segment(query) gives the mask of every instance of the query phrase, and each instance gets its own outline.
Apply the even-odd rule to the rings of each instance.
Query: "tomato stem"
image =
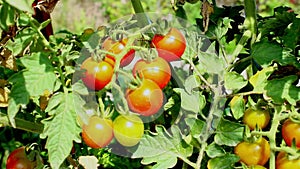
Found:
[[[244,2],[245,10],[245,14],[246,16],[244,24],[245,28],[251,31],[251,45],[255,43],[257,35],[257,16],[256,18],[257,13],[256,4],[256,0],[245,0]]]
[[[18,118],[15,118],[15,124],[16,124],[15,128],[30,132],[37,133],[42,133],[44,129],[44,125],[40,123],[36,123],[22,119]],[[8,126],[12,126],[10,122],[9,121],[8,116],[6,114],[0,113],[0,118],[1,124],[0,122],[0,127]]]
[[[140,0],[131,0],[132,5],[136,14],[137,14],[137,19],[139,22],[137,23],[141,26],[139,27],[144,27],[152,23],[150,19],[148,17],[144,12],[144,10]]]

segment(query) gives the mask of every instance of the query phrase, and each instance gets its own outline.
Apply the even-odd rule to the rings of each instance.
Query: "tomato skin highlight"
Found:
[[[296,159],[290,160],[289,161],[287,153],[283,152],[279,152],[276,158],[276,169],[296,169],[300,168],[300,159]]]
[[[92,59],[92,57],[89,57],[82,63],[81,68],[82,70],[86,70],[83,75],[82,80],[86,86],[90,89],[95,90],[100,90],[104,88],[111,80],[113,75],[114,69],[113,65],[112,65],[108,62],[105,60],[98,62]]]
[[[128,40],[129,39],[125,38],[119,41],[115,42],[110,38],[109,37],[105,39],[102,45],[102,48],[105,50],[115,54],[119,54],[120,53],[124,50]],[[133,49],[131,49],[123,56],[120,62],[120,67],[124,67],[130,64],[134,58],[135,56],[135,50]],[[115,59],[114,56],[110,55],[107,54],[106,57],[110,59],[113,63],[115,63]]]
[[[25,148],[23,145],[22,147],[18,148],[11,152],[9,156],[8,157],[6,164],[6,169],[34,169],[36,166],[37,165],[35,161],[31,161],[26,157]]]
[[[156,49],[158,53],[159,57],[161,57],[165,59],[165,60],[169,62],[173,61],[180,60],[180,59],[184,52],[186,47],[186,40],[183,34],[176,28],[171,28],[169,32],[165,35],[160,35],[158,34],[154,35],[154,36],[152,40],[152,44]]]
[[[264,129],[269,123],[271,116],[270,118],[270,113],[266,110],[255,110],[251,108],[250,108],[246,110],[243,117],[243,123],[249,126],[250,130],[254,130],[256,126],[257,125],[260,129]]]
[[[89,147],[94,148],[101,148],[105,147],[110,143],[113,138],[113,124],[111,120],[109,119],[104,119],[100,117],[96,116],[92,116],[89,120],[89,122],[88,124],[83,126],[82,129],[82,136],[83,140]]]
[[[268,142],[265,138],[260,138],[255,142],[251,143],[251,142],[244,141],[239,143],[234,149],[234,153],[238,156],[239,156],[241,161],[248,165],[265,165],[268,160],[269,160],[270,156],[270,146]]]
[[[149,62],[145,60],[142,59],[136,62],[133,69],[133,74],[136,76],[138,73],[140,77],[147,79],[149,79],[157,83],[162,90],[169,82],[171,78],[171,70],[169,64],[162,58],[158,57],[153,60],[154,61]]]
[[[282,132],[281,130],[282,136],[284,140],[288,146],[291,146],[292,144],[293,139],[295,139],[297,149],[298,148],[300,148],[300,124],[297,123],[292,121],[291,119],[286,119],[288,120],[285,120],[282,126]]]
[[[116,139],[120,144],[124,146],[129,147],[133,146],[139,143],[142,136],[143,136],[144,132],[144,126],[143,122],[138,116],[134,115],[120,115],[114,120],[113,124],[114,128],[114,134]]]
[[[135,89],[128,89],[126,92],[126,99],[130,110],[136,113],[140,114],[144,116],[150,116],[155,114],[159,111],[163,104],[163,93],[159,86],[154,82],[151,80],[147,79],[143,79],[143,80],[140,86]]]

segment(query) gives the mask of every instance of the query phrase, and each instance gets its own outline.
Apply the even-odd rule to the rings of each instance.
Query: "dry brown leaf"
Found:
[[[8,97],[9,89],[6,87],[0,87],[0,107],[8,107]]]
[[[207,32],[209,24],[209,20],[210,16],[214,11],[213,7],[210,3],[205,0],[204,0],[202,4],[201,10],[202,18],[203,16],[203,21],[204,33]]]
[[[15,58],[12,54],[11,51],[5,48],[0,52],[0,65],[5,67],[6,68],[16,71],[17,69]]]

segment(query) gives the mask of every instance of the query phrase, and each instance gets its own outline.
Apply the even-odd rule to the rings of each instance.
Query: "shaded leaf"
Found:
[[[277,43],[265,40],[254,44],[253,48],[253,52],[251,54],[255,61],[263,67],[266,67],[272,64],[272,62],[276,62],[283,66],[289,64],[294,65],[298,67],[300,67],[299,62],[297,61],[295,56],[290,54],[290,51],[286,52],[288,51],[283,50],[282,46],[281,45]]]
[[[300,44],[298,43],[300,40],[300,18],[296,18],[298,19],[294,19],[293,23],[287,28],[286,27],[285,34],[283,37],[284,42],[285,46],[286,46],[293,50],[295,49],[297,44]]]
[[[268,81],[267,85],[265,86],[266,94],[273,99],[275,103],[282,104],[286,101],[293,105],[296,105],[296,102],[300,100],[300,88],[293,85],[294,82],[298,80],[297,76],[288,76],[280,79],[276,79]]]

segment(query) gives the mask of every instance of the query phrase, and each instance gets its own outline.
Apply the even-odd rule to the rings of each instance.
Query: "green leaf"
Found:
[[[13,52],[11,53],[15,56],[20,55],[23,51],[26,48],[31,45],[33,44],[31,43],[35,41],[33,40],[37,38],[37,32],[32,29],[32,28],[29,27],[22,30],[18,33],[14,39],[14,41],[10,40],[7,43],[7,48]]]
[[[199,72],[207,72],[207,73],[223,75],[223,71],[225,70],[225,65],[224,60],[220,58],[214,53],[212,53],[200,52],[199,57],[198,55],[199,60],[199,64],[195,66],[201,71]]]
[[[10,0],[6,1],[8,3],[12,6],[22,11],[29,12],[31,14],[35,13],[34,12],[32,6],[32,2],[33,4],[34,0]]]
[[[186,124],[190,127],[190,131],[191,135],[195,138],[199,138],[203,132],[203,130],[205,126],[206,123],[205,122],[198,119],[192,118],[186,118],[185,120]]]
[[[300,18],[296,18],[291,25],[291,26],[288,27],[285,31],[285,35],[283,37],[284,42],[285,46],[286,46],[293,50],[295,49],[297,44],[299,44],[300,38]]]
[[[239,161],[239,157],[233,154],[227,154],[225,155],[220,157],[214,158],[209,160],[208,164],[208,168],[211,169],[234,169],[234,163],[238,162]]]
[[[262,70],[257,72],[255,75],[251,76],[249,80],[250,84],[254,87],[253,91],[259,93],[264,93],[265,91],[265,87],[267,84],[267,80],[269,76],[273,73],[274,69],[273,67],[267,67]]]
[[[20,79],[19,83],[18,83],[14,85],[13,86],[9,95],[8,106],[8,116],[11,123],[13,127],[16,127],[15,123],[14,118],[18,112],[21,107],[22,106],[26,106],[29,102],[30,95],[29,94],[26,90],[24,83],[24,79]]]
[[[273,99],[275,103],[282,104],[286,101],[293,105],[296,105],[296,101],[297,103],[300,99],[300,88],[293,85],[294,82],[298,80],[299,80],[297,76],[291,75],[293,76],[288,76],[280,79],[276,79],[268,81],[267,85],[265,86],[266,94]]]
[[[80,99],[75,98],[80,96],[70,93],[60,93],[49,100],[50,107],[47,107],[46,111],[52,116],[48,119],[42,121],[45,127],[43,132],[41,135],[42,139],[47,137],[46,148],[48,149],[49,157],[51,168],[58,169],[63,162],[68,156],[73,146],[73,141],[77,142],[81,142],[80,131],[81,133],[81,128],[77,125],[76,116],[76,107],[73,105],[79,105],[83,106],[84,102],[78,102]]]
[[[192,75],[187,78],[186,79],[184,83],[184,87],[185,87],[187,93],[190,94],[192,93],[194,89],[198,89],[199,88],[199,84],[200,84],[199,78],[196,77],[198,76]]]
[[[235,119],[239,119],[244,115],[245,107],[245,102],[243,98],[243,96],[235,96],[230,102],[230,106],[233,116]]]
[[[226,151],[220,146],[215,143],[212,143],[206,147],[206,151],[205,149],[207,155],[211,158],[219,157],[225,155]]]
[[[88,89],[87,88],[83,83],[81,80],[79,81],[78,81],[74,84],[72,86],[73,92],[75,92],[82,95],[88,95],[89,93]]]
[[[157,132],[154,136],[146,134],[143,136],[137,148],[133,153],[132,158],[143,158],[142,163],[144,164],[157,163],[152,168],[161,168],[159,167],[167,168],[171,168],[175,166],[177,162],[177,158],[187,158],[192,155],[193,150],[192,146],[188,145],[183,141],[182,136],[178,127],[174,125],[171,128],[171,134],[162,126],[156,126],[156,130]]]
[[[224,80],[225,84],[225,88],[230,90],[234,90],[234,91],[242,89],[243,87],[247,85],[248,81],[244,79],[244,77],[236,72],[226,72],[225,75]]]
[[[236,145],[243,140],[243,136],[244,126],[238,123],[232,122],[228,120],[221,118],[217,128],[215,137],[214,138],[215,142],[219,145],[234,146]]]
[[[206,103],[205,97],[201,92],[197,91],[190,93],[192,94],[187,93],[184,89],[181,89],[177,88],[179,89],[174,89],[175,91],[180,93],[181,97],[181,108],[186,109],[184,110],[190,111],[195,113],[199,113],[204,107]],[[196,103],[196,107],[195,105]]]
[[[225,17],[219,20],[218,21],[217,25],[215,25],[214,30],[208,32],[208,36],[216,37],[216,38],[220,40],[223,36],[225,36],[228,31],[228,29],[232,28],[231,24],[230,24],[233,20],[227,17]]]
[[[0,22],[0,26],[3,30],[8,31],[9,27],[10,26],[14,25],[15,21],[14,22],[15,16],[15,9],[5,2],[4,2],[1,7],[0,10],[0,17],[1,15]]]
[[[289,51],[283,50],[282,46],[279,44],[275,42],[272,42],[265,40],[254,44],[253,48],[253,52],[251,54],[255,61],[263,67],[266,67],[272,64],[272,62],[277,62],[282,66],[291,64],[296,66],[299,67],[300,67],[300,65],[295,56],[290,54],[291,51]]]
[[[15,116],[19,110],[20,106],[28,104],[30,97],[38,97],[44,94],[45,91],[52,93],[55,91],[55,87],[57,83],[57,79],[50,61],[49,60],[46,53],[34,53],[31,55],[27,55],[21,58],[21,62],[26,68],[26,69],[15,74],[8,79],[13,85],[9,98],[9,102],[11,103],[8,108],[8,115],[10,120],[13,125],[15,120],[13,120]]]

